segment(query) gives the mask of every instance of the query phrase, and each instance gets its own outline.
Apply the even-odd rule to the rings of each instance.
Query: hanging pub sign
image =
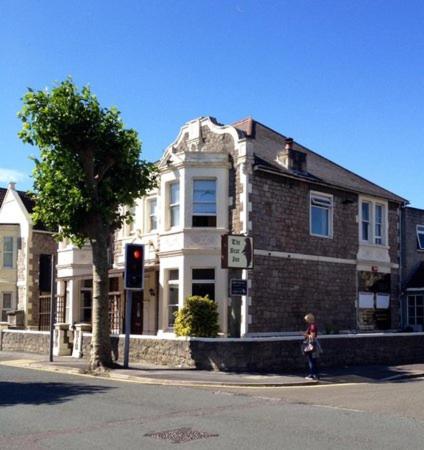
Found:
[[[251,237],[240,235],[223,235],[221,241],[221,268],[253,269],[253,238]]]

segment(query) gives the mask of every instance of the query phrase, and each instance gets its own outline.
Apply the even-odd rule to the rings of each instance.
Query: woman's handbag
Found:
[[[308,353],[313,352],[315,348],[313,343],[307,339],[304,341],[303,342],[302,347],[303,353],[307,354]]]

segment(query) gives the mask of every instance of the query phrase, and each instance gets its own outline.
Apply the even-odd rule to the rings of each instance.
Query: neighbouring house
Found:
[[[203,117],[186,123],[173,143],[168,146],[158,164],[160,175],[158,188],[137,201],[132,211],[134,222],[125,226],[111,238],[110,299],[111,333],[122,333],[124,324],[124,291],[123,286],[124,244],[142,242],[145,246],[145,290],[134,296],[131,329],[132,334],[173,335],[174,312],[183,306],[185,298],[193,294],[208,295],[217,302],[222,335],[236,336],[263,336],[297,332],[304,328],[303,317],[307,312],[315,313],[322,329],[326,331],[396,329],[400,326],[399,228],[400,212],[406,200],[336,164],[287,137],[250,118],[224,126],[211,117]],[[91,252],[89,246],[79,249],[64,241],[58,250],[58,318],[70,327],[80,322],[91,323]],[[254,240],[254,268],[250,270],[221,268],[221,235],[230,234],[253,236]],[[230,279],[246,279],[248,288],[247,295],[229,297]]]
[[[416,331],[423,331],[424,325],[424,210],[410,207],[406,207],[402,211],[401,231],[402,235],[402,303],[402,326]]]
[[[51,294],[51,255],[57,252],[57,244],[54,240],[50,231],[46,230],[42,224],[34,224],[31,215],[34,205],[34,201],[27,193],[16,190],[15,183],[9,183],[8,189],[0,188],[0,318],[2,322],[11,321],[11,326],[19,326],[39,330],[48,329],[49,325]]]

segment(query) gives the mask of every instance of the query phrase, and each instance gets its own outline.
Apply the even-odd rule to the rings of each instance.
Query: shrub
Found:
[[[212,300],[207,297],[195,296],[191,296],[186,299],[185,306],[176,313],[176,317],[174,329],[177,336],[208,337],[216,337],[219,330],[218,319],[217,304]]]

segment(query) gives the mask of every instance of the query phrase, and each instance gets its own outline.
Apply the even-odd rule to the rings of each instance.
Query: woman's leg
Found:
[[[309,375],[313,377],[315,377],[317,376],[316,363],[315,358],[313,358],[312,353],[313,352],[309,352],[307,355],[308,361],[309,371]]]

